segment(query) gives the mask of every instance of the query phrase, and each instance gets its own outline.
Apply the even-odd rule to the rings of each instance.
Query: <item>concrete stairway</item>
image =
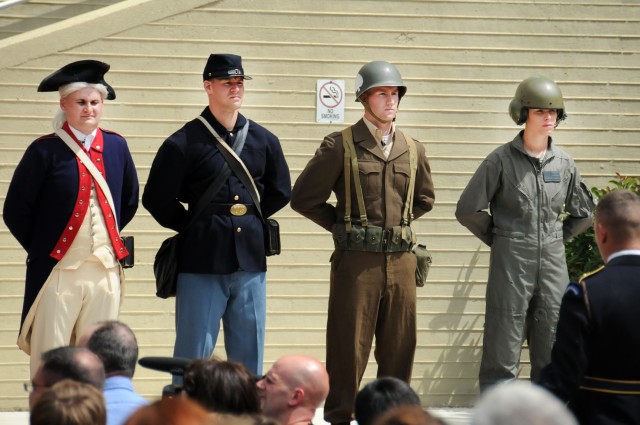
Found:
[[[5,38],[31,31],[58,22],[116,3],[121,0],[56,0],[44,2],[27,2],[11,6],[0,10],[0,38]]]

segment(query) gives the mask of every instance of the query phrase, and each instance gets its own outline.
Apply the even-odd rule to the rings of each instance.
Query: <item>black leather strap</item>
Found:
[[[260,219],[264,224],[265,220],[261,211],[258,195],[253,189],[254,187],[251,176],[246,173],[243,167],[234,156],[227,151],[223,147],[220,151],[229,165],[231,169],[236,176],[242,183],[245,187],[249,193],[257,210]]]
[[[212,134],[218,143],[219,145],[219,150],[225,159],[232,171],[245,187],[249,193],[258,212],[258,216],[263,223],[265,223],[265,219],[262,214],[260,205],[259,196],[255,189],[253,179],[249,173],[245,169],[244,164],[240,163],[239,153],[234,148],[233,151],[237,154],[235,156],[227,150],[229,148],[224,145],[222,140],[212,127],[202,120],[204,118],[199,118]],[[244,137],[246,137],[249,121],[247,119],[247,123],[243,129],[245,133]]]
[[[231,174],[231,170],[227,164],[224,164],[222,169],[198,201],[194,208],[189,220],[180,233],[184,233],[203,213],[206,207],[211,201],[214,195],[219,191],[221,187],[227,180]],[[246,126],[239,132],[233,144],[232,149],[239,155],[243,148],[247,133],[248,121]],[[215,143],[219,143],[215,137],[214,136]],[[219,150],[223,152],[224,148]]]

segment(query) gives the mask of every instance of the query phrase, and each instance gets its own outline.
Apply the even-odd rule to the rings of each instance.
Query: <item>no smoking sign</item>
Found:
[[[344,80],[317,80],[317,108],[316,121],[319,123],[344,123],[344,99],[345,89]]]

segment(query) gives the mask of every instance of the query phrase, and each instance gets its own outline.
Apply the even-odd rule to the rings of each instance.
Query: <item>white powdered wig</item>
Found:
[[[94,84],[83,82],[76,82],[68,84],[59,87],[60,100],[75,92],[82,89],[90,87],[96,89],[100,93],[103,100],[107,97],[108,91],[105,85],[101,84]],[[59,109],[53,119],[52,123],[54,131],[60,129],[66,120],[66,116],[65,112],[61,109]]]

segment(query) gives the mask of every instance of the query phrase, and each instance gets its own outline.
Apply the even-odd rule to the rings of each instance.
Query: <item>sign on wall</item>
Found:
[[[319,123],[344,123],[345,87],[344,80],[317,80],[317,108],[316,121]]]

